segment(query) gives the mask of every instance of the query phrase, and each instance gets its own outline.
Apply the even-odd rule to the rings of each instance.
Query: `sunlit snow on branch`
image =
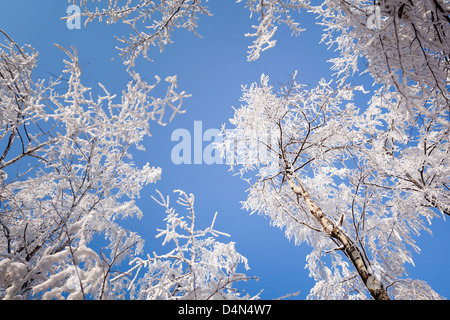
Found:
[[[122,218],[143,216],[135,202],[144,186],[160,179],[161,169],[145,164],[140,168],[132,162],[131,146],[144,150],[143,139],[150,134],[151,123],[164,125],[176,115],[184,112],[181,107],[184,98],[188,97],[186,92],[177,92],[176,76],[166,78],[167,90],[164,97],[152,97],[151,92],[157,85],[161,86],[159,77],[153,85],[143,81],[137,72],[129,72],[132,79],[120,94],[111,94],[104,85],[99,84],[100,95],[94,99],[92,89],[84,86],[76,49],[69,50],[57,45],[66,55],[64,72],[66,80],[33,80],[31,74],[37,63],[37,53],[30,47],[21,47],[2,31],[8,40],[0,45],[0,145],[2,152],[0,156],[0,231],[0,299],[108,299],[114,294],[121,295],[110,287],[110,278],[121,261],[142,252],[143,240],[135,233],[123,228],[117,221]],[[104,244],[99,251],[95,246],[94,238],[103,238]],[[60,86],[62,81],[66,81],[62,90]]]
[[[178,195],[176,202],[182,211],[180,212],[170,205],[169,196],[165,197],[159,192],[159,199],[152,198],[166,210],[166,229],[157,229],[158,233],[156,238],[163,238],[163,246],[170,246],[174,248],[164,254],[150,253],[146,259],[136,258],[130,262],[131,268],[127,271],[112,279],[113,283],[120,281],[126,285],[131,292],[131,299],[158,300],[162,299],[215,300],[258,299],[258,295],[252,297],[248,294],[244,294],[234,285],[239,282],[255,279],[239,272],[240,269],[249,270],[247,259],[238,253],[233,242],[225,243],[215,240],[220,236],[229,237],[228,234],[218,231],[214,227],[217,212],[213,217],[211,225],[203,230],[197,229],[195,225],[196,215],[194,206],[195,198],[193,194],[188,194],[180,190],[174,190]],[[141,269],[146,270],[146,274],[140,277]]]

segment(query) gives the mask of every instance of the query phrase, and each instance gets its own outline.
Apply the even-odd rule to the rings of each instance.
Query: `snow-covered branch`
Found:
[[[132,162],[131,145],[143,150],[142,140],[149,134],[151,121],[163,125],[177,114],[182,113],[181,105],[187,94],[177,92],[176,77],[167,77],[168,90],[165,97],[155,98],[150,95],[153,88],[161,82],[158,77],[155,84],[148,84],[135,72],[130,73],[132,78],[118,100],[100,83],[100,94],[96,100],[92,96],[92,89],[82,85],[81,70],[75,48],[71,50],[56,46],[68,55],[63,72],[67,74],[67,88],[65,92],[56,89],[60,81],[31,80],[31,72],[36,64],[37,56],[32,48],[21,48],[7,36],[9,45],[0,46],[0,132],[2,152],[0,166],[2,171],[0,189],[0,227],[2,231],[0,239],[0,297],[6,299],[36,298],[49,299],[82,299],[86,298],[107,299],[113,293],[109,281],[113,268],[128,256],[134,256],[142,251],[143,240],[136,234],[126,230],[117,223],[118,217],[141,216],[142,212],[134,202],[145,185],[156,182],[160,178],[161,169],[146,164],[140,169]],[[91,248],[92,239],[99,236],[105,238],[106,243],[100,252]],[[165,119],[171,110],[170,119]]]
[[[214,217],[211,226],[203,230],[196,230],[195,225],[194,195],[188,194],[181,190],[174,190],[178,195],[177,203],[186,213],[178,213],[169,203],[169,197],[165,197],[158,191],[160,199],[153,199],[166,209],[166,229],[158,229],[159,233],[156,238],[163,237],[163,246],[172,244],[174,248],[165,254],[159,254],[147,255],[147,259],[137,258],[130,263],[133,267],[128,271],[113,279],[113,281],[129,279],[128,285],[131,291],[132,298],[149,300],[162,299],[228,300],[233,299],[257,299],[258,296],[241,295],[241,290],[234,287],[235,283],[255,279],[239,272],[240,264],[245,270],[249,269],[247,259],[238,253],[233,242],[223,243],[216,240],[220,236],[230,236],[214,229]],[[137,277],[143,267],[148,271],[143,277]]]
[[[447,177],[448,142],[443,138],[446,133],[433,127],[435,121],[425,118],[413,135],[409,122],[394,113],[380,111],[379,99],[374,99],[366,110],[360,112],[351,101],[359,87],[334,85],[330,82],[322,81],[315,88],[307,89],[295,80],[276,91],[269,83],[269,78],[263,74],[260,83],[243,88],[243,105],[235,110],[235,115],[230,121],[234,128],[225,130],[223,145],[218,147],[223,151],[231,143],[238,146],[233,152],[247,155],[234,164],[250,186],[244,208],[267,216],[273,225],[284,229],[287,237],[295,239],[296,244],[306,243],[312,246],[307,265],[317,284],[310,293],[310,298],[360,298],[367,299],[367,292],[374,299],[397,298],[398,289],[390,291],[393,281],[400,281],[405,274],[405,264],[413,261],[408,248],[418,250],[414,237],[427,229],[425,224],[438,215],[427,206],[426,192],[438,193],[443,205],[448,194],[444,187]],[[406,174],[418,169],[427,185],[420,183],[421,188],[416,188]],[[275,134],[270,145],[261,140],[262,131]],[[427,298],[438,297],[431,289]],[[270,153],[269,157],[261,157],[262,153]],[[420,297],[426,296],[426,292],[421,290]],[[270,164],[261,160],[269,158]],[[383,108],[390,108],[384,103]]]

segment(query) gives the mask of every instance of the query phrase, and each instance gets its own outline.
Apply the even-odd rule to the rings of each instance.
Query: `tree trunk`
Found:
[[[297,184],[295,183],[294,178],[291,173],[288,173],[287,178],[289,185],[293,192],[301,196],[304,200],[309,210],[314,217],[321,225],[324,231],[341,245],[341,248],[349,259],[356,269],[361,279],[372,296],[376,300],[390,300],[389,296],[380,280],[373,276],[369,271],[369,267],[366,262],[360,249],[355,243],[344,231],[325,215],[319,206],[317,206],[308,193],[303,187],[298,179],[295,178]]]

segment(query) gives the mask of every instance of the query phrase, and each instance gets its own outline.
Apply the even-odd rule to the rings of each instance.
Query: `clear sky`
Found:
[[[246,274],[252,276],[258,276],[261,280],[245,283],[246,291],[253,295],[263,289],[262,299],[272,299],[300,290],[299,298],[304,300],[313,284],[304,266],[309,249],[306,245],[296,246],[285,238],[284,231],[270,226],[268,220],[242,210],[239,202],[246,199],[246,183],[232,173],[226,165],[209,164],[174,165],[171,160],[171,151],[176,143],[171,141],[171,133],[178,128],[187,129],[193,135],[194,121],[202,121],[203,131],[212,128],[220,129],[233,115],[233,107],[240,107],[241,85],[258,82],[262,73],[269,75],[273,83],[286,82],[294,71],[298,70],[299,80],[306,84],[315,85],[321,77],[331,77],[330,64],[325,61],[334,53],[326,50],[326,45],[319,44],[321,31],[311,15],[301,14],[301,25],[308,29],[297,38],[284,26],[280,27],[276,36],[277,46],[263,53],[258,62],[246,62],[247,48],[252,40],[243,36],[252,29],[248,10],[233,1],[211,0],[209,7],[214,16],[200,16],[198,31],[200,38],[185,30],[176,30],[173,37],[175,43],[167,46],[161,55],[156,47],[150,55],[154,62],[139,59],[135,69],[150,83],[156,74],[163,79],[170,75],[178,75],[179,90],[184,90],[193,95],[183,104],[188,113],[176,117],[174,121],[164,128],[154,124],[151,130],[153,137],[145,141],[147,152],[135,152],[135,162],[142,165],[148,162],[154,166],[160,166],[163,172],[161,181],[146,188],[138,202],[144,213],[142,220],[126,222],[130,229],[137,231],[146,241],[145,252],[155,251],[163,253],[168,249],[159,248],[160,240],[154,238],[157,228],[164,227],[164,211],[149,196],[156,195],[155,188],[175,200],[174,189],[180,189],[196,195],[196,212],[200,227],[209,225],[215,212],[220,212],[216,221],[216,229],[230,234],[232,238],[220,240],[236,242],[237,251],[248,258],[251,269]],[[119,58],[111,61],[117,54],[115,47],[118,43],[112,36],[117,32],[123,32],[123,26],[92,23],[78,30],[69,30],[61,19],[69,5],[67,1],[0,0],[0,26],[19,44],[31,44],[40,54],[38,67],[34,78],[49,78],[50,74],[61,75],[64,53],[52,45],[56,43],[67,48],[72,45],[77,48],[85,86],[95,87],[100,81],[112,93],[119,93],[130,79]],[[450,297],[449,250],[447,245],[450,241],[449,223],[441,219],[436,221],[432,228],[434,236],[424,235],[419,239],[422,252],[413,256],[417,267],[411,268],[408,277],[425,280],[440,294],[446,298]],[[361,81],[370,80],[367,75]],[[363,97],[357,102],[364,103]]]

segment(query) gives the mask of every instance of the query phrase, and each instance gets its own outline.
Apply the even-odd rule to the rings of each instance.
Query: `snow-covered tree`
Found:
[[[172,43],[171,36],[174,29],[183,28],[196,33],[198,15],[204,14],[211,15],[204,4],[207,0],[152,0],[118,1],[104,1],[94,8],[90,10],[91,4],[88,4],[89,0],[70,0],[68,1],[85,9],[79,15],[86,18],[85,25],[93,21],[97,20],[101,22],[105,20],[107,24],[111,24],[119,22],[126,24],[130,27],[130,34],[126,36],[114,36],[123,46],[118,48],[120,57],[124,60],[124,64],[130,67],[134,66],[136,58],[141,55],[145,58],[150,60],[148,56],[148,50],[152,47],[158,47],[161,52],[167,44]],[[62,18],[65,19],[74,18],[77,14]]]
[[[60,81],[32,80],[32,72],[36,65],[37,55],[32,48],[19,47],[14,41],[9,41],[9,45],[1,48],[0,83],[2,154],[0,167],[2,171],[1,200],[2,211],[0,219],[2,230],[0,272],[2,297],[6,299],[35,297],[46,298],[61,298],[65,292],[68,298],[105,298],[109,295],[108,280],[111,267],[130,254],[142,251],[142,241],[139,236],[121,228],[116,219],[120,217],[142,215],[133,199],[139,196],[142,186],[160,179],[161,170],[147,165],[139,169],[133,164],[129,150],[132,145],[140,147],[140,142],[149,131],[149,120],[163,121],[161,117],[169,106],[173,107],[174,114],[180,111],[181,101],[187,95],[175,93],[175,79],[170,79],[167,97],[151,100],[150,91],[155,86],[143,82],[137,73],[132,73],[133,79],[122,93],[121,101],[117,101],[100,85],[106,94],[93,99],[90,88],[83,87],[76,51],[71,52],[63,48],[69,59],[63,72],[68,76],[67,91],[63,93],[56,89]],[[98,232],[110,241],[103,252],[97,252],[88,245]]]
[[[117,280],[118,266],[124,259],[136,259],[143,251],[143,241],[140,236],[122,227],[118,219],[134,216],[141,217],[142,213],[135,203],[143,187],[160,179],[161,169],[145,165],[139,169],[132,161],[132,148],[143,150],[142,140],[150,131],[151,121],[164,126],[168,113],[171,119],[181,111],[183,99],[189,96],[184,92],[176,92],[176,76],[166,78],[167,95],[159,99],[150,95],[161,80],[157,77],[154,84],[147,83],[134,71],[129,73],[132,79],[119,96],[110,94],[103,85],[98,84],[102,92],[95,100],[91,88],[83,87],[76,49],[70,50],[57,46],[68,55],[63,72],[68,79],[63,93],[60,87],[61,80],[34,80],[31,74],[37,63],[37,55],[31,47],[20,47],[4,31],[8,45],[0,44],[0,114],[1,124],[0,193],[0,299],[116,299],[126,297],[133,288],[129,286],[120,286]],[[150,292],[137,294],[136,298],[164,297],[163,291],[169,289],[170,276],[178,272],[177,277],[186,272],[195,277],[194,281],[187,280],[174,296],[179,298],[214,297],[238,297],[231,289],[233,282],[248,278],[234,272],[241,261],[246,265],[246,260],[235,251],[233,245],[216,242],[211,238],[199,239],[208,233],[218,235],[213,229],[193,233],[194,212],[192,208],[191,238],[178,253],[180,263],[175,262],[171,268],[167,264],[176,254],[168,254],[164,263],[158,258],[156,263],[150,263],[151,271],[164,276],[148,275],[138,282]],[[180,264],[185,262],[183,255],[187,249],[202,255],[194,256],[189,271]],[[166,243],[175,233],[177,215],[170,214],[167,221],[170,234],[166,235]],[[106,244],[99,248],[94,239],[104,239]],[[214,287],[216,291],[207,290],[207,284]],[[186,201],[193,206],[193,200],[190,196]],[[211,247],[202,249],[202,243]]]
[[[343,81],[360,70],[362,61],[365,67],[362,73],[369,73],[377,84],[384,86],[385,91],[395,90],[397,94],[398,104],[407,111],[408,116],[413,120],[415,112],[419,112],[445,126],[450,127],[449,115],[450,109],[449,83],[450,25],[450,7],[448,1],[434,0],[384,0],[374,1],[364,0],[312,2],[308,0],[247,0],[246,4],[252,14],[258,15],[259,24],[253,27],[257,32],[245,34],[255,38],[253,45],[249,47],[249,62],[258,59],[260,52],[275,46],[275,33],[279,24],[286,24],[295,36],[305,29],[300,28],[301,18],[292,16],[295,12],[302,10],[312,12],[316,15],[325,29],[321,41],[336,49],[339,55],[331,60],[337,76]]]
[[[253,26],[254,32],[248,32],[245,36],[254,38],[253,44],[249,46],[248,61],[258,60],[261,52],[276,46],[275,35],[279,25],[287,25],[295,36],[303,31],[298,13],[303,10],[316,14],[324,27],[322,41],[330,47],[335,47],[339,53],[337,57],[330,60],[337,75],[342,82],[359,70],[361,61],[367,66],[362,72],[371,74],[377,84],[384,86],[385,91],[395,90],[399,104],[413,120],[415,111],[431,118],[443,126],[450,127],[449,114],[450,110],[448,84],[449,79],[450,29],[450,8],[447,1],[437,0],[382,0],[376,1],[362,0],[340,1],[327,0],[312,3],[308,0],[239,0],[235,3],[244,3],[253,16],[257,16],[259,23]],[[80,14],[87,18],[85,24],[96,19],[105,19],[108,24],[120,21],[130,26],[131,35],[117,39],[126,46],[119,49],[119,55],[123,58],[126,65],[132,66],[137,56],[142,55],[147,58],[148,49],[152,46],[158,46],[161,50],[171,42],[171,32],[178,28],[186,28],[195,33],[198,18],[200,14],[211,15],[206,6],[207,0],[150,1],[146,0],[127,1],[124,5],[112,0],[89,11],[89,0],[69,0],[69,2],[84,6],[84,12]]]
[[[179,213],[170,204],[169,198],[159,193],[160,199],[153,199],[166,209],[167,216],[165,220],[167,222],[166,229],[158,229],[159,233],[156,237],[164,237],[163,245],[172,244],[174,248],[166,254],[159,254],[147,255],[147,259],[136,258],[129,263],[135,266],[111,280],[115,283],[125,278],[126,282],[121,282],[129,286],[132,298],[148,300],[162,299],[167,300],[179,299],[200,300],[220,300],[257,299],[258,296],[241,295],[241,291],[233,287],[235,282],[246,281],[252,278],[236,271],[242,264],[245,269],[249,269],[247,259],[235,251],[235,243],[223,243],[216,240],[218,236],[229,236],[228,234],[215,230],[214,225],[217,213],[215,215],[210,226],[203,230],[196,230],[195,221],[194,195],[186,193],[180,190],[175,190],[179,195],[176,203],[187,213]],[[144,277],[138,277],[142,268],[148,269]]]
[[[243,208],[268,216],[272,224],[284,229],[288,238],[312,246],[306,264],[316,284],[308,297],[320,299],[436,299],[441,298],[424,281],[405,278],[405,264],[413,263],[411,251],[420,249],[415,240],[436,217],[450,214],[449,129],[449,3],[442,0],[323,1],[312,3],[307,0],[237,0],[259,21],[246,36],[254,40],[248,48],[248,61],[258,60],[262,52],[275,46],[278,25],[287,25],[295,35],[301,34],[301,11],[316,14],[324,30],[321,40],[339,54],[330,60],[335,77],[310,88],[303,86],[294,78],[290,84],[275,91],[264,74],[259,83],[244,88],[241,106],[231,121],[235,128],[224,131],[224,143],[219,147],[236,161],[233,165],[251,185]],[[167,229],[160,232],[175,248],[167,254],[148,255],[146,259],[136,257],[143,250],[140,236],[121,228],[116,218],[142,214],[134,202],[143,186],[160,178],[160,169],[147,166],[138,169],[133,163],[130,148],[144,149],[140,141],[148,134],[151,120],[164,125],[167,111],[178,114],[186,94],[176,92],[176,76],[166,78],[168,89],[165,98],[153,98],[149,94],[156,85],[145,82],[134,69],[137,57],[149,58],[148,51],[154,46],[161,50],[172,41],[172,32],[180,27],[196,33],[198,17],[211,14],[206,7],[208,0],[144,0],[108,1],[68,0],[72,4],[81,6],[86,25],[95,20],[129,25],[130,35],[115,35],[120,44],[119,53],[132,79],[119,97],[100,84],[102,94],[94,100],[92,89],[82,86],[76,52],[61,48],[69,57],[64,71],[69,77],[66,93],[56,90],[62,80],[33,80],[31,75],[37,56],[33,49],[20,47],[2,31],[8,41],[0,49],[0,200],[1,210],[0,293],[3,298],[86,298],[103,299],[129,296],[136,299],[241,298],[232,283],[248,278],[237,272],[236,266],[247,261],[234,250],[233,244],[222,244],[211,237],[220,234],[211,228],[194,232],[193,197],[180,191],[180,201],[190,212],[190,224],[171,207],[166,199],[157,200],[167,211]],[[374,89],[367,105],[355,105],[351,102],[356,91],[364,91],[355,76],[361,70],[373,77]],[[123,273],[115,273],[114,267],[125,258],[131,258],[133,267]],[[95,236],[105,237],[109,243],[99,251],[89,246]]]
[[[448,1],[434,0],[397,0],[357,1],[325,1],[320,7],[314,9],[323,19],[323,24],[326,28],[322,41],[338,48],[339,56],[331,60],[337,73],[345,77],[358,71],[358,62],[362,56],[367,67],[363,72],[371,73],[375,82],[384,86],[386,91],[396,91],[396,103],[405,109],[412,122],[417,112],[431,118],[443,126],[450,127],[449,115],[450,109],[449,83],[450,25],[450,9]]]
[[[240,173],[250,182],[249,195],[243,206],[248,210],[270,216],[272,224],[285,228],[287,237],[312,245],[312,253],[308,257],[308,266],[317,283],[311,292],[311,298],[364,298],[367,291],[374,298],[422,299],[439,297],[424,283],[403,278],[406,262],[413,263],[409,249],[418,250],[414,237],[419,236],[439,213],[448,215],[450,206],[448,141],[450,109],[448,83],[449,25],[447,1],[325,1],[315,5],[307,1],[246,1],[252,13],[260,14],[256,33],[248,35],[256,38],[248,60],[255,60],[261,51],[274,45],[275,24],[284,23],[296,34],[301,30],[296,18],[289,16],[293,11],[305,9],[319,16],[324,27],[323,42],[337,49],[339,55],[331,60],[336,79],[334,88],[323,80],[316,88],[309,90],[295,82],[276,93],[268,83],[268,77],[263,75],[260,83],[244,89],[244,106],[236,110],[232,123],[233,130],[224,130],[225,141],[221,148],[223,152],[234,153]],[[350,99],[354,90],[347,83],[357,83],[356,72],[365,65],[361,73],[369,73],[379,89],[375,90],[368,106],[356,106],[342,103],[342,99]],[[347,262],[335,254],[336,250],[344,252]],[[256,172],[255,180],[249,180],[248,171]],[[329,268],[325,263],[330,252]],[[348,269],[347,261],[353,265],[353,270]]]
[[[448,198],[441,199],[444,181],[448,180],[448,142],[417,133],[418,138],[398,131],[401,123],[391,128],[393,113],[383,113],[378,108],[377,101],[373,101],[367,110],[361,111],[351,102],[355,91],[363,88],[337,85],[322,80],[316,87],[309,89],[295,81],[275,92],[267,76],[263,75],[260,83],[243,89],[243,105],[235,111],[231,130],[224,130],[224,142],[219,148],[224,152],[235,153],[235,165],[244,179],[249,182],[248,197],[243,205],[245,209],[267,216],[273,225],[284,229],[287,237],[294,240],[296,244],[305,243],[311,247],[307,265],[316,284],[310,293],[310,298],[327,299],[366,299],[369,295],[375,299],[434,299],[440,297],[424,282],[405,278],[405,263],[413,263],[411,250],[418,250],[414,238],[426,229],[425,223],[437,215],[430,207],[435,206],[433,202],[448,203]],[[416,175],[416,169],[423,169],[426,186],[421,178],[415,187],[412,176],[409,180],[401,178]],[[268,139],[260,132],[271,132],[275,138]],[[426,122],[424,130],[432,127],[432,123]],[[435,162],[426,159],[431,153]],[[422,145],[427,144],[423,155]]]
[[[408,205],[428,211],[427,207],[431,207],[448,216],[450,212],[449,178],[450,174],[449,161],[449,154],[450,150],[448,142],[449,128],[443,126],[435,120],[422,114],[417,113],[413,122],[405,120],[402,108],[398,108],[396,95],[378,90],[371,99],[360,123],[367,137],[371,135],[371,143],[364,151],[365,166],[376,172],[370,183],[374,186],[401,193],[410,195],[407,201]]]

